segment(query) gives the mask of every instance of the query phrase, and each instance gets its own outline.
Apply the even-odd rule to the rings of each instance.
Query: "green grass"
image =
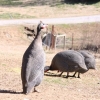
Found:
[[[8,66],[4,63],[0,65],[4,66],[2,67],[4,67]]]
[[[60,24],[62,25],[57,25],[57,26],[65,28],[70,28],[71,27],[70,24]]]
[[[65,8],[71,8],[76,9],[79,5],[83,7],[87,6],[85,5],[90,5],[95,7],[98,8],[100,7],[100,2],[96,2],[98,3],[89,4],[81,3],[71,3],[73,4],[69,3],[70,4],[66,3],[59,3],[54,6],[61,9],[65,9],[68,10]]]
[[[88,5],[84,3],[76,3],[72,1],[69,1],[65,3],[66,2],[61,2],[61,0],[57,0],[53,1],[54,0],[48,1],[40,0],[42,1],[30,0],[25,2],[24,0],[0,0],[0,6],[27,6],[25,5],[30,6],[34,6],[38,4],[39,5],[46,5],[55,6],[61,9],[65,9],[63,8],[68,7],[76,8],[78,4],[79,5],[83,5],[81,6]],[[89,4],[90,5],[94,5],[96,7],[100,7],[100,2],[98,2],[94,4]]]
[[[93,4],[96,8],[100,8],[100,2],[97,2],[99,3]]]
[[[79,81],[81,81],[77,78],[73,78],[73,77],[66,78],[66,73],[65,71],[61,77],[58,77],[58,76],[60,73],[57,74],[57,73],[53,71],[49,71],[52,73],[47,74],[47,76],[45,76],[44,81],[52,84],[53,83],[54,84],[65,85],[69,84],[78,80]],[[73,75],[73,73],[70,73],[70,75]],[[48,76],[49,74],[51,76]],[[57,75],[57,76],[56,77],[56,75]]]
[[[18,13],[3,13],[1,14],[0,15],[0,19],[14,19],[27,18],[35,18],[35,16],[22,15]]]
[[[20,74],[21,73],[21,69],[18,67],[13,67],[15,68],[11,68],[11,71],[16,72],[14,73]]]
[[[60,86],[68,86],[69,85],[70,86],[71,84],[74,84],[75,85],[76,84],[77,85],[77,83],[81,84],[83,87],[84,85],[94,86],[98,82],[98,77],[97,78],[95,78],[95,75],[91,74],[95,72],[90,72],[93,71],[93,70],[88,71],[87,73],[79,75],[81,76],[81,78],[74,78],[75,77],[63,78],[66,77],[66,73],[63,73],[63,75],[61,77],[56,77],[55,75],[53,78],[52,76],[46,76],[44,77],[44,81],[50,84],[56,84],[56,85],[60,85]],[[73,73],[72,72],[70,72],[70,75],[73,75]],[[50,75],[50,74],[49,75]],[[56,74],[57,75],[57,74]],[[77,75],[76,75],[77,76]],[[92,82],[93,81],[93,82]],[[92,83],[91,82],[92,82]]]
[[[76,6],[80,4],[64,4],[66,3],[62,4],[60,3],[55,5],[57,6],[55,7],[62,9],[69,8],[67,7],[71,8],[75,8],[74,9],[78,7]]]
[[[57,84],[62,85],[66,85],[67,84],[69,80],[65,78],[59,77],[52,77],[54,78],[50,77],[47,77],[49,76],[45,77],[44,81],[48,82],[49,83]]]
[[[22,4],[23,3],[19,1],[21,0],[0,0],[0,5],[3,6],[5,5],[10,6],[17,6]]]

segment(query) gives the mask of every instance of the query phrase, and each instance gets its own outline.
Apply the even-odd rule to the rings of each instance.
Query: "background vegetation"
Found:
[[[23,0],[0,0],[0,6],[30,6],[43,5],[52,5],[50,6],[55,5],[56,6],[58,4],[65,4],[63,3],[70,4],[76,4],[80,3],[85,4],[94,4],[100,1],[100,0],[25,0],[27,1]]]

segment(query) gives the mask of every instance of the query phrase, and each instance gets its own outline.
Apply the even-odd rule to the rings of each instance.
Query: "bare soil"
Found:
[[[65,72],[62,76],[63,77],[58,77],[54,75],[58,75],[57,71],[52,72],[50,71],[44,75],[44,78],[42,82],[37,88],[40,92],[41,93],[34,92],[36,93],[31,93],[27,95],[22,94],[21,91],[22,93],[21,75],[20,75],[22,59],[23,54],[27,48],[29,46],[30,42],[25,34],[20,34],[20,31],[22,30],[17,30],[17,29],[13,27],[9,28],[5,27],[4,29],[0,29],[0,100],[100,100],[100,59],[98,58],[96,58],[96,70],[89,70],[87,73],[81,74],[81,78],[73,78],[71,77],[67,79],[68,78],[64,78],[66,74]],[[46,53],[46,65],[50,65],[51,61],[53,57],[58,51],[59,50],[54,51],[53,50],[49,51],[45,51]],[[69,73],[72,74],[74,73]]]

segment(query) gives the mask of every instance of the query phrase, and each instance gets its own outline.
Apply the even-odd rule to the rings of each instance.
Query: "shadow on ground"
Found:
[[[68,75],[64,75],[58,76],[61,74],[50,73],[52,72],[47,72],[43,75],[51,77],[59,77],[66,78],[66,79],[70,77],[71,78],[79,78],[77,77],[73,77],[73,75],[69,75],[69,77],[65,77]]]
[[[0,93],[5,93],[16,94],[22,94],[22,92],[18,92],[11,90],[0,90]]]

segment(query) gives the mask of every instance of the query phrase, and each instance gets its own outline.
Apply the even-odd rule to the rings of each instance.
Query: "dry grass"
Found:
[[[67,49],[71,47],[72,45],[72,33],[73,35],[73,45],[76,49],[85,47],[89,44],[96,45],[94,46],[99,46],[100,44],[100,38],[99,40],[100,36],[100,31],[99,26],[100,28],[100,24],[99,22],[97,23],[93,23],[77,24],[69,24],[55,25],[55,34],[66,34],[66,47]],[[5,39],[6,37],[7,43],[9,43],[13,44],[14,43],[10,41],[14,40],[14,42],[18,43],[19,40],[20,42],[24,43],[23,40],[26,40],[27,42],[25,43],[28,43],[27,38],[26,34],[24,34],[24,30],[23,26],[5,26],[3,27],[4,26],[0,27],[0,31],[1,43],[5,42],[4,38]],[[49,31],[51,32],[52,25],[49,25]],[[36,32],[36,25],[34,25],[35,30]],[[33,27],[33,24],[32,26],[28,25],[26,26]]]
[[[18,6],[12,6],[8,8],[7,6],[0,7],[0,17],[1,15],[0,19],[4,19],[7,18],[5,19],[18,18],[49,18],[64,17],[79,16],[93,15],[100,14],[100,7],[97,7],[93,5],[88,5],[76,4],[72,5],[68,4],[62,4],[64,5],[51,6],[47,5],[41,6],[27,6],[23,7],[22,5],[22,7],[20,6],[16,7]]]

